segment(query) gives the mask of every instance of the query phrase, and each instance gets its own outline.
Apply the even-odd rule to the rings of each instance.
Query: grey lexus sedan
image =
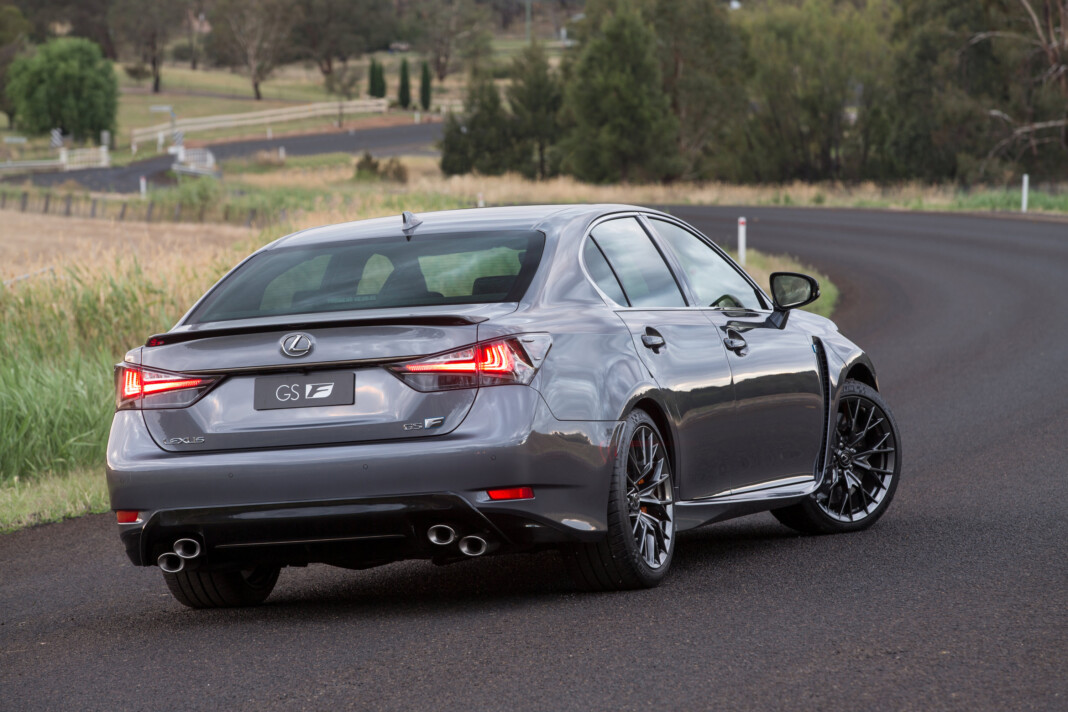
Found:
[[[258,604],[269,596],[282,567],[322,563],[356,570],[419,557],[444,565],[485,555],[553,549],[561,552],[577,585],[594,591],[656,586],[668,572],[680,531],[768,509],[785,525],[806,533],[848,532],[868,527],[887,510],[902,469],[898,431],[869,358],[827,319],[796,309],[819,297],[817,281],[800,274],[775,273],[768,294],[707,237],[666,213],[625,205],[569,205],[460,210],[369,220],[310,229],[277,240],[248,257],[211,288],[169,332],[152,336],[116,367],[117,403],[107,453],[107,479],[122,541],[134,565],[159,567],[176,600],[195,608]]]

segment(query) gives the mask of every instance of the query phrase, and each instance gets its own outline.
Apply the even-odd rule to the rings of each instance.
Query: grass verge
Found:
[[[101,513],[110,510],[108,494],[102,467],[83,469],[42,477],[27,479],[17,477],[7,482],[0,482],[0,534],[40,523],[52,522],[91,513]]]

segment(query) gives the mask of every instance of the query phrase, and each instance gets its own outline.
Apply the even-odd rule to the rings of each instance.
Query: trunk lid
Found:
[[[462,422],[474,400],[476,389],[422,393],[411,388],[385,368],[386,364],[453,350],[477,342],[478,323],[492,316],[515,311],[515,302],[452,307],[448,314],[438,310],[392,310],[354,315],[334,313],[325,319],[287,320],[274,318],[220,322],[180,328],[152,338],[142,352],[143,366],[184,374],[219,376],[221,381],[193,405],[183,408],[142,410],[149,431],[159,447],[175,452],[309,446],[438,436],[452,431]],[[303,335],[310,350],[297,357],[284,354],[282,344],[295,334]]]

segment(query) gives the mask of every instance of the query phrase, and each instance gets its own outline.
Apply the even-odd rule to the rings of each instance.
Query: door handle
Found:
[[[651,349],[655,352],[666,345],[664,338],[659,333],[647,333],[642,335],[642,342],[644,346]]]
[[[728,338],[724,338],[724,343],[727,349],[735,352],[739,355],[744,355],[747,351],[747,342],[741,338],[726,337]]]

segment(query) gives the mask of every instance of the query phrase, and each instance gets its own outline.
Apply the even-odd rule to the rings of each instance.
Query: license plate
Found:
[[[305,375],[288,375],[259,377],[255,379],[254,390],[254,409],[263,410],[340,405],[350,405],[354,403],[354,372],[322,372]]]

